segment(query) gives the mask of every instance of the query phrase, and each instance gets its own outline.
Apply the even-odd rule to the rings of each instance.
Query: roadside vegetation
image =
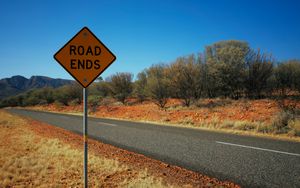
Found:
[[[246,101],[241,103],[244,111],[249,110],[251,101],[264,100],[270,100],[276,103],[278,110],[272,116],[272,120],[268,121],[254,121],[231,119],[227,119],[223,117],[219,117],[213,121],[218,123],[214,126],[226,129],[248,130],[271,134],[286,134],[299,136],[299,123],[300,75],[300,60],[289,60],[281,62],[276,61],[271,55],[258,49],[252,49],[247,42],[232,40],[219,42],[206,46],[205,51],[196,55],[193,54],[178,58],[173,62],[166,64],[155,64],[139,73],[136,78],[130,73],[117,73],[105,79],[100,77],[89,88],[89,105],[91,112],[96,113],[98,108],[110,106],[117,101],[120,105],[129,106],[140,104],[149,101],[154,103],[163,111],[170,110],[167,103],[171,99],[175,99],[181,102],[177,105],[176,110],[188,109],[196,111],[200,109],[207,108],[214,110],[219,104],[228,101]],[[0,101],[0,107],[16,106],[53,105],[63,108],[64,107],[80,105],[82,101],[82,93],[81,88],[78,84],[74,84],[61,87],[56,89],[50,88],[45,88],[33,90],[19,95],[6,98]],[[212,120],[202,121],[203,126],[212,126]],[[188,119],[193,117],[186,117],[181,121],[188,123]],[[212,101],[209,103],[202,103],[207,100]],[[258,116],[264,116],[264,114],[258,114]],[[231,104],[221,104],[226,106]]]

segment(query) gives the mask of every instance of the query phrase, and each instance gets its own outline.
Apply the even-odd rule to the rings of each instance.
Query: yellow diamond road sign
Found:
[[[68,72],[85,88],[89,86],[107,67],[115,61],[116,57],[87,27],[84,27],[68,42],[53,56],[65,69]]]

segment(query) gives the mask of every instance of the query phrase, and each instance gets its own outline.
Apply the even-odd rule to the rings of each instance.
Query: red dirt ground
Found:
[[[133,99],[128,100],[128,105],[124,105],[113,100],[110,100],[104,107],[103,105],[97,108],[95,112],[89,114],[99,117],[126,119],[148,121],[175,123],[188,123],[196,126],[204,122],[209,122],[213,120],[221,122],[225,120],[259,122],[270,123],[276,114],[280,112],[279,104],[274,100],[267,99],[257,100],[239,100],[213,99],[205,99],[190,107],[182,107],[181,101],[177,99],[171,99],[169,100],[165,109],[161,109],[151,101],[146,101],[142,103],[138,103]],[[47,106],[38,106],[30,107],[31,109],[44,110],[59,112],[82,112],[82,105],[72,106],[59,106],[52,104]],[[293,105],[300,109],[300,101],[284,100],[285,105]]]

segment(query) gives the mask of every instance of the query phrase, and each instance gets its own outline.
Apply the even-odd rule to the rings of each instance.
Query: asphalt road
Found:
[[[176,165],[223,180],[229,180],[237,183],[245,187],[278,187],[282,188],[295,187],[300,187],[300,143],[294,142],[281,141],[270,139],[221,133],[208,131],[157,125],[124,121],[95,118],[89,118],[88,124],[89,136],[102,142],[117,146],[121,148],[143,154],[149,157],[163,161],[170,164]],[[82,117],[78,116],[15,109],[11,109],[10,112],[37,120],[78,133],[82,133]]]

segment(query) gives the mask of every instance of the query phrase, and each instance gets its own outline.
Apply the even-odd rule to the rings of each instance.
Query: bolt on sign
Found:
[[[84,27],[54,55],[55,60],[61,64],[67,72],[68,72],[85,88],[89,86],[99,75],[115,61],[116,57],[87,27]]]

